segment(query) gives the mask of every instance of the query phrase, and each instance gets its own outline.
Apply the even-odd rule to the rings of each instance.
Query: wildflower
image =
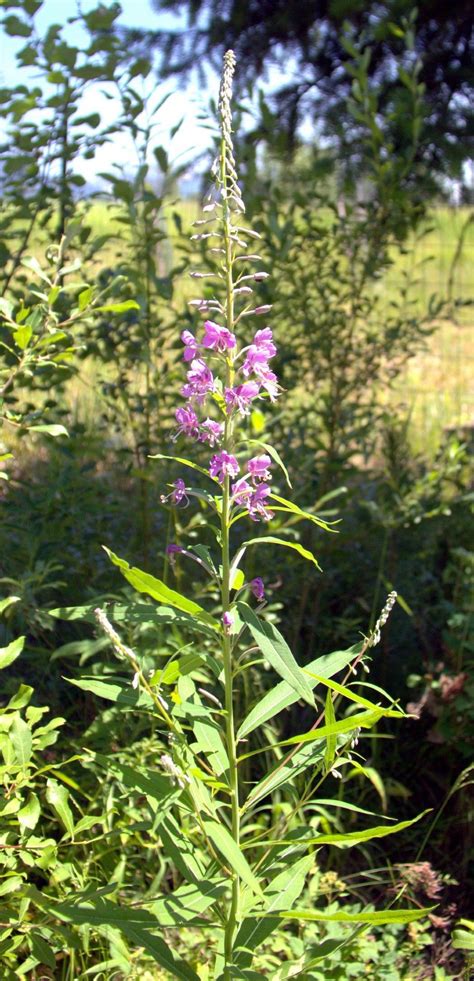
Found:
[[[273,512],[269,511],[266,506],[266,499],[271,493],[270,487],[264,483],[261,483],[252,493],[248,501],[248,507],[249,515],[253,521],[258,521],[260,517],[269,522],[273,516]]]
[[[260,577],[256,577],[250,581],[250,587],[253,594],[259,602],[265,599],[265,590],[263,581]]]
[[[191,361],[190,369],[187,374],[187,384],[182,387],[181,394],[186,398],[196,399],[197,404],[202,405],[208,393],[214,389],[214,378],[212,372],[203,360],[198,358]]]
[[[185,500],[186,505],[188,502],[185,483],[182,478],[178,478],[173,484],[174,490],[168,495],[161,495],[160,501],[167,504],[168,500],[173,504],[178,504]]]
[[[209,471],[211,477],[216,477],[222,485],[224,481],[225,476],[236,477],[239,471],[239,464],[234,456],[224,451],[213,456],[210,462]]]
[[[271,465],[271,459],[267,454],[263,454],[250,459],[247,466],[249,474],[254,482],[259,481],[266,481],[271,480],[271,474],[269,468]]]
[[[249,414],[251,401],[258,396],[260,387],[258,383],[250,381],[242,384],[234,388],[226,388],[224,395],[225,400],[228,410],[236,409],[244,416]]]
[[[202,442],[208,442],[212,448],[221,441],[224,433],[224,425],[210,419],[206,419],[202,424],[199,439]]]
[[[231,487],[232,499],[235,504],[242,506],[247,506],[249,500],[252,495],[254,489],[248,482],[246,478],[242,477]]]
[[[175,563],[175,558],[176,554],[182,553],[185,551],[183,547],[173,543],[171,543],[166,546],[165,552],[169,560],[172,567],[174,567]]]
[[[236,336],[226,328],[218,325],[211,321],[206,321],[204,325],[204,334],[202,342],[204,347],[223,353],[236,346]]]
[[[246,377],[252,373],[258,373],[268,371],[268,360],[274,356],[277,350],[272,338],[272,332],[270,328],[265,328],[256,332],[253,343],[247,348],[246,357],[241,370]]]
[[[195,359],[198,353],[198,345],[195,337],[190,331],[184,330],[181,334],[181,339],[185,345],[185,350],[182,358],[186,361],[191,361]]]
[[[391,591],[388,596],[379,618],[376,623],[370,639],[369,646],[374,646],[381,641],[381,629],[386,623],[397,598],[397,591]]]
[[[175,415],[179,427],[176,434],[175,438],[182,433],[187,436],[197,437],[199,430],[199,423],[198,418],[194,410],[190,405],[186,405],[177,409]]]
[[[186,783],[190,783],[189,777],[182,771],[181,767],[177,765],[169,754],[163,754],[160,759],[163,767],[170,777],[173,784],[178,785],[181,789],[185,789]]]
[[[235,616],[230,611],[225,611],[222,617],[223,626],[226,633],[229,633],[235,621]]]

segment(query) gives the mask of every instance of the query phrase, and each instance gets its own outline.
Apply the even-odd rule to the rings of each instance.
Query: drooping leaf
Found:
[[[326,739],[325,764],[325,770],[329,771],[333,765],[336,753],[337,743],[337,737],[335,733],[331,733]],[[336,719],[333,702],[330,689],[327,692],[325,708],[325,719],[326,727],[329,729],[335,725]]]
[[[261,620],[256,614],[253,609],[243,602],[238,602],[237,607],[240,618],[248,627],[256,644],[277,673],[287,682],[294,691],[310,705],[315,706],[311,688],[303,672],[297,663],[285,640],[274,625],[266,621]]]
[[[336,529],[332,528],[327,522],[310,512],[303,510],[293,502],[275,494],[271,494],[270,497],[271,501],[276,501],[285,510],[295,515],[300,519],[305,519],[310,521],[327,532],[337,533]]]
[[[117,566],[130,584],[136,589],[149,595],[160,603],[167,604],[195,617],[216,630],[220,630],[220,624],[198,604],[172,589],[160,580],[145,572],[135,567],[130,567],[129,563],[115,555],[114,553],[104,546],[105,550],[113,564]]]
[[[150,910],[156,917],[161,926],[176,926],[190,924],[196,916],[204,912],[218,900],[228,889],[228,880],[214,878],[207,880],[203,879],[198,885],[191,883],[186,883],[173,890],[170,894],[160,899],[151,906]]]
[[[243,543],[245,547],[252,545],[262,544],[266,543],[280,545],[298,552],[302,557],[310,561],[316,566],[319,571],[322,571],[316,558],[311,551],[305,548],[298,542],[279,538],[272,536],[262,536],[247,541]]]
[[[332,845],[337,845],[338,847],[351,846],[378,838],[383,838],[406,829],[422,819],[431,809],[427,809],[414,818],[387,826],[379,826],[352,832],[312,835],[299,839],[299,843],[307,846]],[[253,847],[267,847],[271,845],[280,846],[295,843],[291,840],[260,839],[252,843]]]
[[[339,694],[353,702],[372,710],[375,709],[382,709],[382,707],[370,701],[351,689],[338,683],[331,679],[325,678],[312,671],[309,667],[304,669],[306,673],[315,679],[319,683],[324,685],[329,689]],[[384,717],[402,718],[407,717],[405,713],[399,709],[395,710],[391,709],[383,709]]]
[[[130,708],[141,707],[145,707],[149,708],[153,706],[153,702],[150,696],[142,690],[132,689],[131,678],[128,682],[117,679],[113,681],[104,681],[94,678],[78,680],[70,678],[65,678],[66,681],[82,690],[87,691],[101,698],[114,702],[118,705]]]

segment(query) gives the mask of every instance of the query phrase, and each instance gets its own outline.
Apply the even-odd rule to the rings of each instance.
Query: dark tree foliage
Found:
[[[187,18],[186,30],[167,31],[158,29],[149,36],[149,41],[162,51],[162,75],[187,77],[204,63],[219,67],[224,50],[233,48],[238,59],[240,85],[251,84],[273,65],[282,71],[282,81],[271,100],[281,131],[291,148],[299,124],[303,118],[314,119],[321,132],[340,143],[341,135],[351,123],[345,108],[353,79],[344,66],[348,56],[340,38],[343,31],[358,39],[357,45],[371,47],[370,76],[379,89],[381,108],[390,104],[396,62],[404,57],[402,33],[397,26],[415,11],[414,0],[292,0],[151,0],[157,13],[170,12]],[[423,65],[420,79],[426,87],[424,98],[424,127],[419,152],[431,171],[458,177],[462,171],[462,164],[472,150],[472,63],[470,42],[472,38],[472,6],[470,0],[420,0],[417,6],[415,51]]]

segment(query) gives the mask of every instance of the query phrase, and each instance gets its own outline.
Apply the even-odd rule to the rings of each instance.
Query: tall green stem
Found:
[[[229,763],[229,779],[231,795],[231,834],[238,846],[240,839],[240,817],[238,775],[234,718],[232,643],[229,633],[225,630],[222,647],[224,671],[226,731],[226,746]],[[224,137],[221,142],[220,164],[221,168],[220,178],[223,191],[223,233],[224,237],[226,290],[225,311],[226,326],[231,332],[234,325],[233,259],[231,233],[231,213],[227,196],[226,157],[226,143]],[[226,474],[223,487],[221,523],[222,571],[221,596],[223,613],[229,611],[230,603],[230,544],[229,540],[230,510],[230,479]],[[232,981],[231,968],[233,956],[233,944],[239,920],[240,892],[240,881],[237,874],[233,877],[231,902],[226,922],[224,948],[224,981]],[[224,440],[224,450],[230,454],[233,448],[232,420],[227,416],[225,421]],[[230,357],[227,362],[226,379],[226,387],[232,387],[234,371]]]

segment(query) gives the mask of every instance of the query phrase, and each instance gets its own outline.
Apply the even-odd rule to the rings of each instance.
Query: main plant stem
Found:
[[[232,638],[225,627],[222,646],[224,670],[226,732],[226,746],[229,765],[229,780],[231,796],[231,834],[238,846],[240,841],[240,817],[238,775],[234,715],[232,647]],[[221,171],[220,175],[223,192],[223,226],[225,257],[224,264],[226,280],[226,296],[225,311],[227,328],[232,332],[234,324],[234,305],[233,264],[231,230],[231,214],[227,196],[226,161],[226,141],[222,138],[220,155]],[[223,612],[229,611],[230,603],[230,480],[227,474],[224,479],[221,518],[222,578],[221,591]],[[233,957],[233,944],[239,920],[240,892],[240,878],[235,873],[232,883],[231,900],[225,927],[224,954],[224,981],[232,981],[231,968]],[[224,450],[231,454],[233,438],[231,418],[227,416],[225,421],[224,440]],[[230,357],[227,364],[226,387],[232,387],[234,371]]]

